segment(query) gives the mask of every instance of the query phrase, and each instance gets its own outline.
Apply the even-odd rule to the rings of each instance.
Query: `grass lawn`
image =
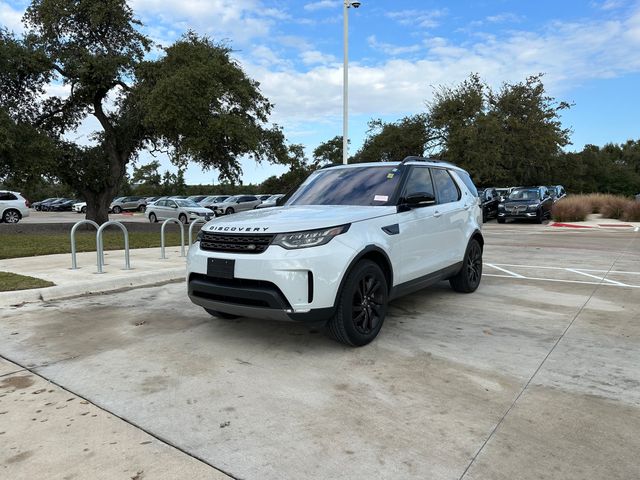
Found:
[[[40,288],[54,286],[54,283],[44,280],[32,277],[5,272],[0,272],[0,292],[2,292]]]
[[[0,234],[0,260],[3,259],[65,253],[71,253],[70,239],[68,234]],[[143,248],[160,247],[160,232],[130,232],[129,236],[130,248]],[[96,251],[95,232],[77,232],[76,237],[77,252]],[[116,250],[125,248],[122,232],[105,232],[103,236],[105,250]],[[173,246],[180,245],[180,232],[167,232],[165,236],[167,246]],[[185,242],[188,242],[187,236],[185,232]]]

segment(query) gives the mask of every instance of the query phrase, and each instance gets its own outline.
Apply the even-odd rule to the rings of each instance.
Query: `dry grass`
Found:
[[[636,222],[640,222],[640,201],[629,201],[628,205],[625,207],[622,218],[625,221]]]
[[[584,221],[591,212],[592,208],[590,201],[586,196],[578,195],[564,198],[556,203],[552,209],[552,219],[559,222],[576,221]]]
[[[611,194],[593,193],[592,194],[582,195],[577,195],[574,197],[581,197],[590,204],[591,213],[601,213],[602,209],[604,205],[609,203],[620,197]]]
[[[602,217],[607,218],[620,219],[623,217],[625,210],[632,201],[628,198],[620,196],[611,196],[611,198],[608,198],[601,206],[599,211]]]

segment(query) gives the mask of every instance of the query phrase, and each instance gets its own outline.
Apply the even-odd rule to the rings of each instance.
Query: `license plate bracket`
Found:
[[[212,258],[208,258],[207,263],[207,276],[211,277],[227,279],[235,279],[235,260],[227,259]]]

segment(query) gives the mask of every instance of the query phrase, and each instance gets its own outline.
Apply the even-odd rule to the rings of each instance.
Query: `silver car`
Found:
[[[258,205],[256,208],[258,209],[269,208],[277,206],[277,202],[280,198],[284,197],[284,194],[276,194],[271,196],[267,199],[262,202],[262,204]]]
[[[123,211],[137,211],[144,212],[146,208],[147,204],[147,200],[145,197],[133,196],[126,197],[117,198],[111,203],[110,207],[110,211],[115,214],[119,214]]]
[[[216,215],[227,215],[242,211],[252,210],[262,202],[255,196],[251,195],[238,195],[226,199],[224,202],[215,204],[212,207]]]
[[[190,200],[186,199],[173,199],[172,198],[159,200],[148,206],[145,214],[151,223],[172,218],[179,220],[181,223],[186,224],[191,220],[201,218],[208,220],[214,216],[210,209],[205,208]]]

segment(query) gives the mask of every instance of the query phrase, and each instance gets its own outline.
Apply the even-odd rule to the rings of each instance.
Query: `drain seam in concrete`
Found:
[[[585,302],[581,306],[578,311],[572,319],[541,362],[508,408],[494,427],[488,436],[477,451],[461,475],[458,480],[462,480],[466,475],[480,454],[519,400],[555,349],[587,305],[604,282],[606,277],[612,270],[615,265],[619,260],[627,251],[638,237],[634,237],[624,249],[618,254],[601,280],[594,288]]]
[[[119,415],[113,412],[107,408],[84,396],[48,378],[41,374],[37,373],[30,368],[22,365],[18,362],[0,354],[0,359],[13,363],[23,369],[17,372],[26,371],[41,378],[63,390],[87,402],[106,413],[121,420],[127,424],[139,430],[161,442],[190,457],[229,477],[234,480],[242,480],[235,476],[219,467],[215,466],[199,456],[187,451],[179,446],[159,435],[152,432],[130,420]]]

